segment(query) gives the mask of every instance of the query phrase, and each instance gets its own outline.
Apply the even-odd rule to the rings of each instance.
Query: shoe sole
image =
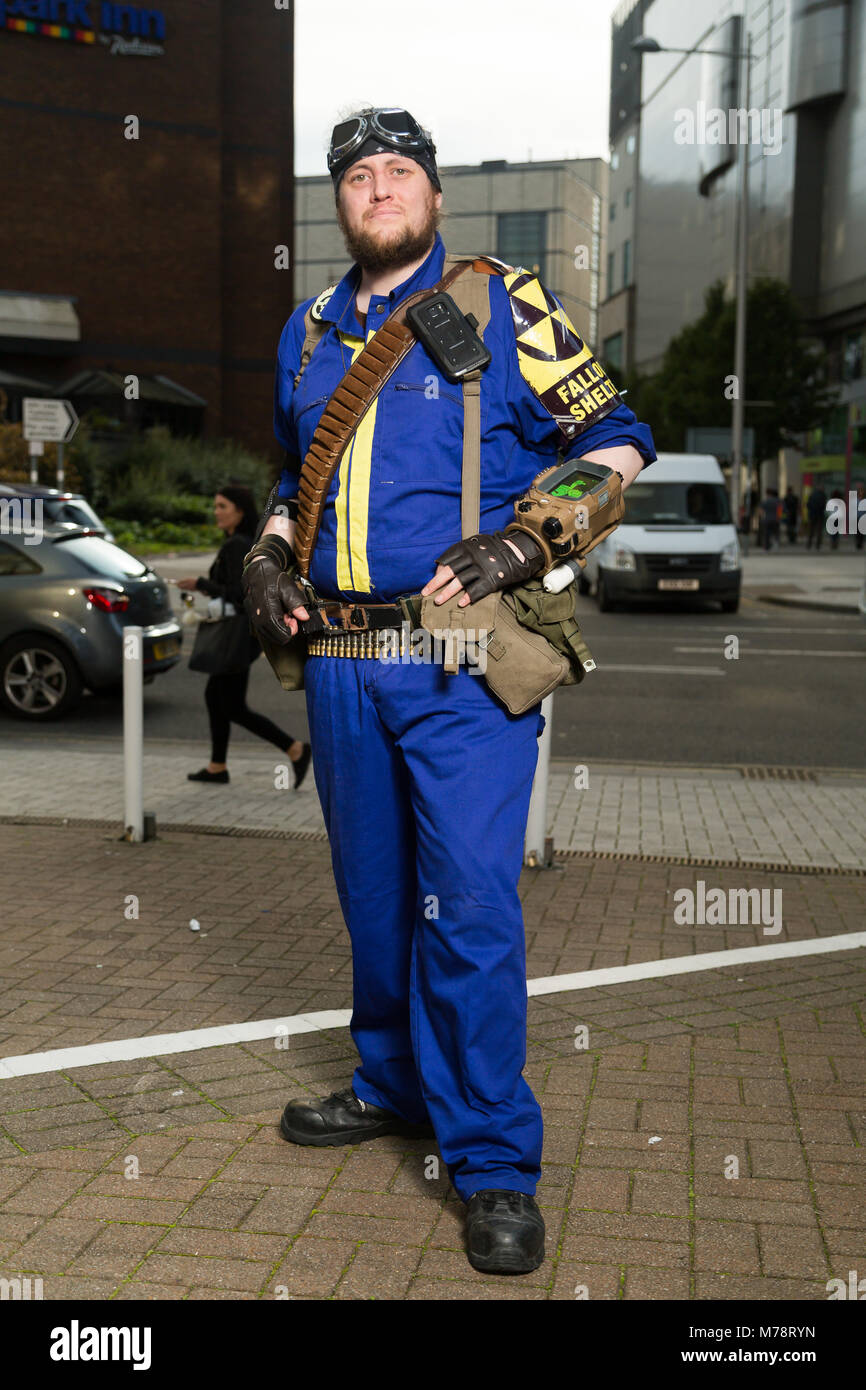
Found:
[[[435,1133],[431,1125],[411,1125],[407,1123],[398,1124],[383,1122],[374,1128],[368,1127],[358,1130],[341,1131],[338,1135],[311,1135],[292,1130],[286,1123],[283,1114],[279,1127],[281,1135],[286,1141],[304,1146],[323,1147],[336,1147],[345,1146],[394,1134],[409,1138],[435,1138]]]
[[[532,1272],[542,1264],[545,1258],[545,1251],[543,1247],[540,1254],[531,1262],[516,1255],[510,1256],[503,1255],[477,1256],[467,1251],[467,1258],[472,1267],[478,1271],[484,1273],[519,1274]]]

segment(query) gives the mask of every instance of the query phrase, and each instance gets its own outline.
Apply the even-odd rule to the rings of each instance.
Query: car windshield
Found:
[[[624,493],[626,523],[638,524],[691,525],[715,525],[730,523],[730,510],[725,486],[718,483],[658,482],[636,481]]]
[[[71,536],[57,542],[64,555],[71,555],[83,570],[93,574],[117,579],[134,578],[144,578],[149,572],[146,565],[117,546],[97,536]]]

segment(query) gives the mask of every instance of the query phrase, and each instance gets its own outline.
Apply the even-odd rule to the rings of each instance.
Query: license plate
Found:
[[[180,648],[180,638],[172,638],[161,642],[154,643],[153,648],[153,658],[156,660],[161,660],[177,654]]]
[[[659,590],[668,591],[695,591],[699,589],[699,580],[696,578],[675,578],[673,579],[658,579],[657,586]]]

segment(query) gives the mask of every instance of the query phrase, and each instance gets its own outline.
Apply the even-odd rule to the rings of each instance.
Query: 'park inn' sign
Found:
[[[98,41],[108,45],[112,54],[146,56],[161,56],[165,51],[162,44],[166,31],[165,17],[161,10],[105,0],[0,0],[0,31],[24,33],[88,44]]]

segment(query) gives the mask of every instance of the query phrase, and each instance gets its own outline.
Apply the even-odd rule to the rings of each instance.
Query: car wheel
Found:
[[[59,643],[48,637],[23,635],[8,641],[0,655],[0,704],[15,717],[42,722],[58,718],[72,710],[80,700],[83,684],[79,671],[70,653]]]
[[[735,613],[739,610],[740,602],[740,597],[739,594],[734,598],[721,601],[721,611],[724,613]]]
[[[599,570],[596,588],[596,595],[600,612],[609,612],[614,610],[615,604],[611,599],[603,578],[603,572]]]
[[[584,596],[589,595],[591,587],[584,571],[581,571],[577,578],[577,589],[578,593]]]

